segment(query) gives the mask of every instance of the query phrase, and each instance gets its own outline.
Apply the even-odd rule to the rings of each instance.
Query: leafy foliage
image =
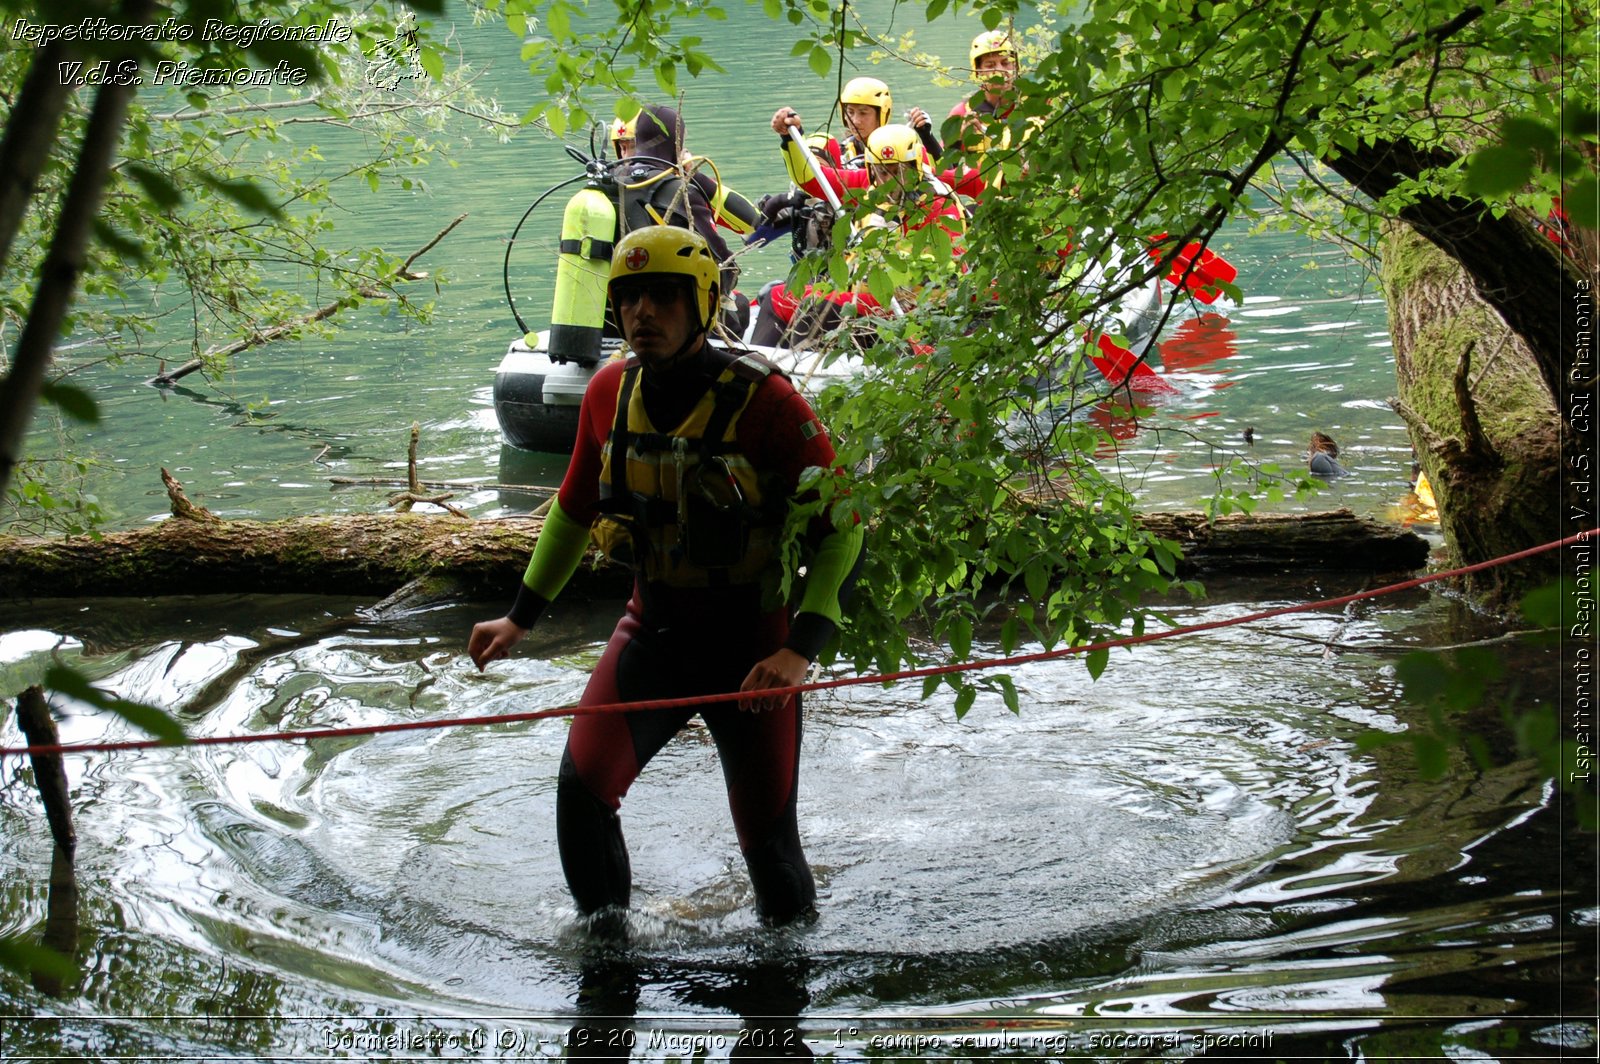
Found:
[[[835,481],[819,479],[821,507],[871,521],[870,556],[844,651],[859,666],[890,670],[919,657],[907,625],[917,625],[958,659],[969,656],[972,628],[996,608],[981,589],[1000,587],[1007,651],[1029,638],[1051,645],[1143,623],[1141,596],[1171,585],[1176,549],[1138,530],[1133,495],[1096,465],[1112,444],[1081,412],[1104,396],[1082,373],[1084,338],[1118,328],[1111,314],[1188,241],[1209,242],[1228,218],[1261,218],[1277,207],[1296,220],[1316,206],[1325,227],[1362,236],[1373,226],[1373,204],[1328,204],[1323,160],[1381,138],[1406,137],[1455,161],[1402,186],[1380,210],[1394,210],[1421,193],[1480,197],[1489,209],[1547,210],[1551,190],[1472,185],[1463,153],[1488,144],[1502,113],[1520,116],[1509,128],[1526,151],[1532,125],[1558,116],[1539,64],[1560,55],[1567,85],[1592,97],[1596,71],[1592,40],[1574,47],[1575,15],[1568,5],[1467,7],[1435,0],[1404,5],[1348,0],[1298,11],[1263,0],[1096,0],[1064,25],[1052,6],[932,1],[927,20],[971,14],[984,28],[1023,22],[1056,38],[1019,79],[1011,113],[981,121],[992,150],[941,160],[979,166],[990,184],[964,235],[960,272],[950,270],[950,237],[936,225],[901,234],[894,225],[812,267],[801,280],[917,302],[916,315],[857,325],[872,334],[864,380],[823,400],[823,412],[855,477],[846,504]],[[558,130],[588,121],[606,97],[679,92],[678,74],[714,70],[692,25],[726,18],[721,6],[665,0],[619,0],[604,12],[503,0],[493,6],[527,42],[523,56],[552,95],[537,111]],[[872,40],[858,11],[811,0],[763,0],[762,10],[797,36],[793,51],[817,77],[834,77],[836,55]],[[1217,513],[1311,485],[1258,469],[1218,484]],[[866,197],[854,217],[894,210],[880,198]],[[941,131],[948,142],[961,128],[954,118]]]
[[[250,14],[283,27],[318,26],[330,19],[353,30],[348,40],[317,45],[261,39],[240,48],[240,39],[170,38],[153,45],[145,63],[185,63],[191,68],[240,68],[284,62],[309,73],[303,86],[146,88],[130,106],[123,143],[95,228],[97,238],[79,283],[83,295],[66,326],[79,340],[58,350],[54,379],[42,396],[78,423],[96,416],[85,391],[65,381],[108,360],[145,357],[151,364],[199,360],[213,377],[226,371],[229,357],[272,327],[304,321],[281,336],[289,339],[329,329],[312,311],[331,302],[348,308],[378,297],[400,314],[425,321],[433,306],[398,287],[396,250],[342,243],[335,223],[351,197],[392,184],[407,189],[425,186],[428,164],[447,156],[464,116],[501,138],[517,124],[474,88],[474,73],[457,59],[447,67],[425,24],[417,28],[418,62],[430,74],[376,85],[371,74],[376,57],[413,16],[384,4],[369,5],[357,15],[337,6],[262,4]],[[71,153],[63,149],[51,156],[0,286],[0,328],[8,336],[25,322],[71,168]],[[6,498],[15,516],[32,527],[76,532],[85,525],[55,519],[76,509],[46,475],[50,465],[82,463],[68,445],[55,463],[36,462],[28,484],[11,485]],[[359,164],[334,171],[324,164],[320,144],[357,138],[367,151]],[[0,85],[20,85],[36,50],[17,46],[0,55]],[[64,148],[81,137],[92,95],[73,97],[57,142]],[[178,4],[170,17],[201,19],[219,14],[201,5]],[[37,22],[59,22],[62,16],[41,17],[28,5],[17,5]]]

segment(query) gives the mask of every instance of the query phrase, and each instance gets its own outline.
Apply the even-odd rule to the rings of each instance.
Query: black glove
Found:
[[[805,201],[804,193],[797,190],[792,192],[768,194],[763,196],[758,202],[758,209],[769,223],[776,225],[792,224],[794,208]]]

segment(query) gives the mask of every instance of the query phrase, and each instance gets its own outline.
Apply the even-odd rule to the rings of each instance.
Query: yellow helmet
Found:
[[[882,125],[867,137],[866,154],[868,163],[874,165],[889,165],[901,163],[913,163],[920,169],[924,158],[924,151],[918,133],[909,126],[901,124]]]
[[[609,139],[614,152],[620,156],[621,152],[620,141],[636,139],[636,128],[637,114],[635,117],[625,121],[619,117],[614,120],[610,127],[609,134]]]
[[[1018,54],[1016,46],[1008,30],[990,30],[979,34],[972,39],[969,56],[970,65],[975,72],[979,59],[986,55],[997,53],[1007,53],[1016,61]]]
[[[612,254],[608,282],[608,295],[617,281],[650,275],[671,275],[686,278],[692,283],[702,329],[709,329],[719,311],[720,297],[720,272],[719,267],[704,238],[691,230],[676,226],[654,225],[633,229],[617,243]]]
[[[878,107],[880,126],[889,122],[892,111],[892,100],[889,88],[885,83],[877,79],[868,77],[857,77],[846,83],[842,89],[839,98],[840,113],[848,128],[849,124],[845,111],[846,104],[854,104]]]

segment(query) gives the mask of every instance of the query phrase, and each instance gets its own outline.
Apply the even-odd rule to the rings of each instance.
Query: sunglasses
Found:
[[[671,276],[628,279],[616,282],[611,286],[611,297],[614,304],[619,307],[634,305],[647,296],[653,305],[659,306],[676,302],[683,297],[688,287],[684,278]]]

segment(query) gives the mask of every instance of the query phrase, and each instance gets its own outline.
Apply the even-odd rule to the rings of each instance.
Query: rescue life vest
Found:
[[[612,561],[635,568],[645,582],[687,588],[758,584],[773,577],[787,505],[787,495],[769,490],[738,444],[738,422],[753,395],[777,367],[760,356],[713,350],[732,357],[682,422],[666,434],[649,422],[638,386],[642,367],[634,360],[625,368],[619,386],[615,424],[602,449],[598,509],[590,534],[599,549]]]

